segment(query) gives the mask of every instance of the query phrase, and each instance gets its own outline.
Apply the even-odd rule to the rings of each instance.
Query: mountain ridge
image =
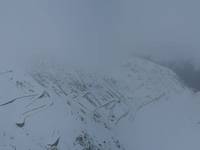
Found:
[[[7,111],[10,117],[6,119],[4,115],[0,115],[0,119],[3,119],[5,123],[1,128],[7,133],[11,134],[10,137],[0,136],[3,139],[10,138],[0,143],[4,149],[18,149],[23,150],[27,149],[56,150],[62,150],[66,149],[75,150],[106,150],[110,149],[115,150],[125,150],[124,146],[115,135],[115,129],[120,128],[122,122],[126,122],[131,125],[137,113],[147,105],[162,100],[166,100],[170,97],[188,90],[178,79],[176,75],[169,69],[143,59],[134,57],[114,71],[106,75],[90,73],[81,71],[68,72],[63,70],[54,70],[49,72],[44,69],[37,68],[39,71],[35,70],[27,74],[19,72],[10,71],[0,76],[0,90],[3,91],[0,96],[0,111]],[[27,142],[22,142],[24,140]]]

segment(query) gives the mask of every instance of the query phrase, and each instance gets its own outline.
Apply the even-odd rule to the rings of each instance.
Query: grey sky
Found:
[[[166,53],[168,53],[170,57],[173,57],[173,52],[180,53],[179,57],[185,57],[188,55],[194,55],[199,54],[199,46],[200,32],[199,27],[200,23],[198,15],[200,11],[198,7],[200,1],[193,0],[189,1],[185,0],[182,1],[178,0],[155,0],[147,1],[149,0],[135,1],[127,0],[126,9],[128,5],[129,7],[126,12],[127,19],[127,33],[123,36],[130,39],[128,47],[132,49],[134,46],[139,50],[145,50],[150,51],[149,54],[153,51],[160,53],[165,53],[164,55],[166,58]],[[132,42],[131,39],[135,39],[136,43]],[[128,31],[132,29],[133,33]]]
[[[23,62],[32,58],[37,59],[39,55],[41,60],[46,56],[50,57],[54,60],[60,60],[69,63],[85,64],[87,65],[92,62],[97,65],[103,63],[114,63],[124,58],[130,53],[136,52],[154,55],[163,58],[176,58],[195,57],[199,60],[199,49],[200,29],[199,31],[200,22],[198,18],[200,11],[198,7],[200,2],[193,0],[188,1],[184,0],[133,0],[55,0],[2,0],[0,3],[0,44],[1,60],[7,63],[12,59],[16,62]]]

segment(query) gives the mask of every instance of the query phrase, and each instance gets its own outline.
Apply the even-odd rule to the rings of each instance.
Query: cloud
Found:
[[[87,0],[83,1],[79,0],[38,0],[32,1],[20,0],[18,1],[10,0],[0,2],[0,17],[1,21],[0,28],[0,62],[6,64],[18,64],[22,65],[28,62],[49,59],[55,61],[59,61],[70,65],[97,66],[105,66],[118,63],[132,54],[138,53],[152,56],[157,59],[163,59],[170,60],[194,58],[198,62],[200,55],[199,49],[200,47],[198,39],[200,35],[199,30],[200,21],[198,21],[199,8],[198,8],[199,2],[193,0],[189,1],[171,0],[167,1],[161,0],[162,1],[154,0],[150,1],[146,0],[142,1],[121,0]]]

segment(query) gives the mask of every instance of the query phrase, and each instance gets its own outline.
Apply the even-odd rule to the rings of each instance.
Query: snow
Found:
[[[166,150],[186,150],[191,149],[196,150],[200,148],[200,144],[198,140],[200,137],[200,131],[198,123],[200,110],[199,111],[200,101],[195,98],[191,99],[195,94],[186,92],[181,95],[177,95],[173,98],[167,101],[161,101],[157,103],[153,104],[147,106],[138,113],[134,123],[134,125],[124,125],[123,128],[126,129],[128,128],[130,130],[118,130],[121,137],[126,146],[127,149],[131,149],[144,150],[148,149],[151,150],[159,149]]]
[[[17,69],[0,74],[0,150],[12,149],[29,150],[90,150],[88,149],[97,150],[147,150],[173,150],[196,149],[200,148],[198,142],[200,129],[199,125],[200,118],[198,118],[200,101],[199,100],[199,93],[195,94],[182,84],[171,70],[143,59],[139,58],[133,58],[118,68],[106,74],[91,73],[82,71],[67,71],[67,69],[55,69],[50,71],[46,68],[39,68],[26,74],[22,70],[16,71]]]

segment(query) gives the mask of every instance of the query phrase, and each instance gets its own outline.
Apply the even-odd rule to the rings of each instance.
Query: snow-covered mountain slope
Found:
[[[120,132],[127,131],[127,126],[131,127],[130,130],[134,132],[133,126],[138,113],[148,105],[162,101],[166,101],[178,94],[186,93],[190,93],[188,89],[179,81],[177,77],[172,71],[168,69],[143,59],[138,58],[134,58],[107,74],[90,73],[82,71],[74,71],[68,72],[67,69],[53,69],[53,71],[45,68],[39,68],[26,74],[21,71],[9,70],[11,71],[0,72],[0,150],[30,150],[90,150],[133,150],[127,146],[127,141],[134,143],[134,141],[127,140]]]
[[[119,127],[116,131],[119,136],[119,140],[125,145],[125,149],[150,150],[189,150],[187,149],[198,150],[200,147],[199,139],[200,137],[200,116],[199,118],[200,111],[199,106],[200,108],[200,98],[198,94],[193,94],[189,92],[185,92],[170,99],[166,101],[160,101],[156,103],[148,105],[143,109],[138,112],[134,122],[134,124],[129,124],[125,123]]]

